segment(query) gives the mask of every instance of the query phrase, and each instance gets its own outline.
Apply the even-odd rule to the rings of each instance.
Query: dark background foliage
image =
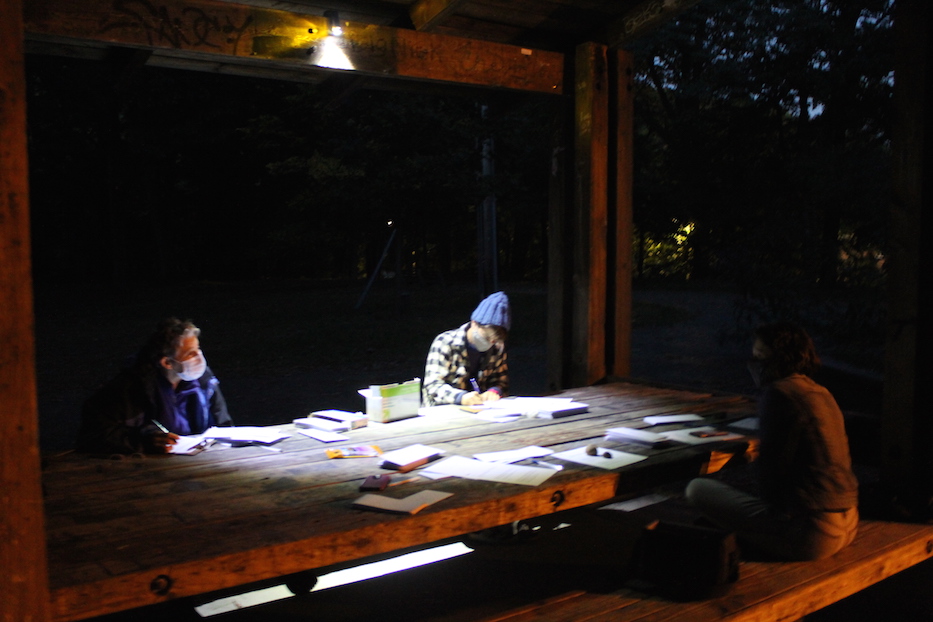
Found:
[[[36,285],[42,410],[75,412],[76,406],[45,390],[71,382],[69,401],[106,379],[161,314],[189,315],[233,349],[217,352],[231,381],[242,375],[244,387],[260,366],[270,379],[291,377],[276,362],[306,356],[306,370],[336,369],[350,388],[365,380],[346,365],[418,366],[429,336],[465,319],[479,297],[477,233],[479,205],[495,196],[498,270],[502,282],[530,284],[535,311],[543,311],[546,278],[548,191],[554,133],[566,104],[552,98],[487,92],[455,93],[348,91],[337,96],[328,87],[145,67],[116,71],[125,64],[30,55],[27,59],[33,261]],[[718,337],[746,340],[751,324],[777,317],[798,319],[819,336],[825,351],[865,369],[880,370],[884,301],[885,222],[890,192],[889,117],[893,86],[891,1],[707,0],[635,46],[635,170],[636,289],[683,287],[730,292],[733,322]],[[515,333],[531,360],[544,358],[544,312]],[[245,346],[242,334],[282,330],[282,338]],[[483,175],[483,146],[494,145],[493,175]],[[372,276],[379,277],[361,313],[355,310]],[[413,325],[420,331],[410,340],[383,339],[377,335],[402,335]],[[72,371],[90,357],[95,367],[79,379]],[[311,304],[330,311],[330,315],[303,312]],[[58,333],[66,329],[85,332],[79,339]],[[278,360],[274,352],[287,347],[296,351]],[[128,321],[111,335],[116,316]]]

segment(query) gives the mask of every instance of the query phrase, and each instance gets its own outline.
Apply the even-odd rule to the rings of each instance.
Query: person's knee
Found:
[[[702,504],[702,500],[706,498],[710,489],[710,480],[702,478],[695,478],[688,483],[685,489],[685,497],[688,502],[693,505],[698,505]]]

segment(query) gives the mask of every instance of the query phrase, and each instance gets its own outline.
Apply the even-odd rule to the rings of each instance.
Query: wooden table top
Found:
[[[459,456],[538,445],[560,451],[602,440],[606,428],[624,425],[643,428],[646,415],[696,413],[715,426],[753,414],[754,406],[747,398],[665,389],[623,382],[566,391],[560,395],[590,404],[589,412],[559,419],[524,418],[506,423],[491,423],[455,409],[450,415],[418,417],[385,424],[373,423],[345,434],[352,440],[328,445],[298,433],[292,423],[276,427],[292,434],[275,448],[215,446],[195,456],[168,455],[114,460],[72,453],[44,459],[43,480],[53,620],[76,620],[251,583],[424,544],[502,524],[635,494],[657,484],[716,470],[715,457],[746,451],[746,442],[722,442],[657,450],[634,444],[609,446],[650,458],[614,471],[567,462],[565,468],[537,487],[453,478],[431,481],[423,477],[378,493],[399,498],[427,489],[455,493],[411,517],[352,508],[364,477],[382,472],[378,458],[329,459],[324,451],[335,446],[376,444],[385,452],[420,442]]]

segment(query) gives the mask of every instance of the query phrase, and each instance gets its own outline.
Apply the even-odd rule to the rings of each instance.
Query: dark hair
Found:
[[[808,333],[801,327],[791,322],[777,322],[760,326],[754,334],[760,341],[772,351],[772,358],[765,362],[773,378],[783,378],[795,373],[811,375],[819,369],[821,363],[813,342]]]
[[[170,317],[160,321],[142,349],[143,354],[140,358],[151,364],[156,364],[164,357],[173,357],[182,339],[188,335],[200,336],[200,329],[190,320],[181,320],[175,317]]]

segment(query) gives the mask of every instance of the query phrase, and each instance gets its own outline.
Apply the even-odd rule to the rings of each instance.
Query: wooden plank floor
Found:
[[[378,459],[331,460],[325,454],[325,445],[301,435],[289,424],[293,436],[277,446],[281,453],[257,447],[211,449],[197,456],[164,456],[110,460],[73,454],[46,458],[43,471],[50,577],[54,620],[75,620],[222,589],[437,541],[496,525],[584,506],[664,481],[697,474],[718,466],[709,448],[687,447],[657,450],[628,444],[618,448],[648,455],[649,459],[614,472],[571,463],[539,487],[453,479],[409,483],[386,492],[391,496],[404,496],[428,488],[453,492],[454,496],[414,516],[395,516],[351,509],[360,481],[377,470]],[[645,415],[688,412],[704,415],[710,423],[723,423],[752,413],[748,399],[620,383],[569,391],[566,395],[591,404],[589,413],[558,420],[528,419],[493,425],[460,412],[444,418],[422,417],[352,431],[350,444],[376,444],[386,451],[418,443],[436,446],[453,456],[542,444],[557,451],[577,447],[602,438],[607,427],[622,425],[642,426]],[[727,453],[746,450],[742,442],[720,445]]]
[[[723,596],[695,602],[675,602],[629,589],[603,594],[579,590],[482,618],[486,622],[670,622],[686,620],[693,622],[774,622],[799,619],[860,591],[933,556],[933,526],[875,521],[862,521],[859,535],[852,545],[831,558],[814,562],[785,563],[771,562],[742,562],[740,580]]]

